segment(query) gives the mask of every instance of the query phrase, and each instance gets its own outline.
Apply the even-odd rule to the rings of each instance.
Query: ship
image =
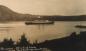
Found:
[[[86,28],[86,26],[84,25],[77,25],[74,27],[79,28]]]
[[[28,25],[40,24],[54,24],[54,21],[44,20],[36,20],[32,21],[26,21],[25,24]]]

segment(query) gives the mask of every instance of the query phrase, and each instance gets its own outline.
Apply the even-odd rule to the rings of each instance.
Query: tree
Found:
[[[10,37],[10,40],[6,39],[3,39],[5,40],[1,43],[2,45],[2,47],[8,48],[9,47],[13,47],[14,46],[14,42]]]
[[[24,46],[28,46],[29,45],[29,41],[28,43],[26,36],[25,38],[25,34],[24,33],[21,37],[19,44],[19,46],[23,47]]]

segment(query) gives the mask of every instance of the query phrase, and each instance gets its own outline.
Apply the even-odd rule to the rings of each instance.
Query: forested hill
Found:
[[[7,7],[2,5],[0,5],[0,21],[19,21],[30,20],[31,17],[38,17],[35,15],[28,14],[24,14],[18,13],[13,11]]]

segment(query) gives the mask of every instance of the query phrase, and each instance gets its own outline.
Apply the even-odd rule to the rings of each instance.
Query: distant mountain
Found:
[[[17,13],[13,11],[7,7],[2,5],[0,5],[0,21],[23,21],[28,20],[32,17],[37,17],[35,15],[27,14],[25,14]]]
[[[86,21],[86,15],[78,15],[76,16],[42,16],[41,20],[42,19],[47,20],[47,19],[53,21]]]
[[[59,16],[57,15],[53,16],[55,15],[51,16],[37,15],[27,14],[23,14],[19,13],[13,11],[7,7],[2,5],[0,5],[0,22],[3,21],[7,21],[5,22],[10,21],[22,21],[35,20],[39,19],[38,17],[40,16],[40,19],[44,20],[58,21],[86,21],[86,15],[82,15],[72,16]]]

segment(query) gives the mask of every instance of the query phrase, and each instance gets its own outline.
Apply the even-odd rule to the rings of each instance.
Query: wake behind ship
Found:
[[[38,24],[54,24],[54,21],[44,20],[36,20],[32,21],[26,21],[25,24],[27,25]]]

